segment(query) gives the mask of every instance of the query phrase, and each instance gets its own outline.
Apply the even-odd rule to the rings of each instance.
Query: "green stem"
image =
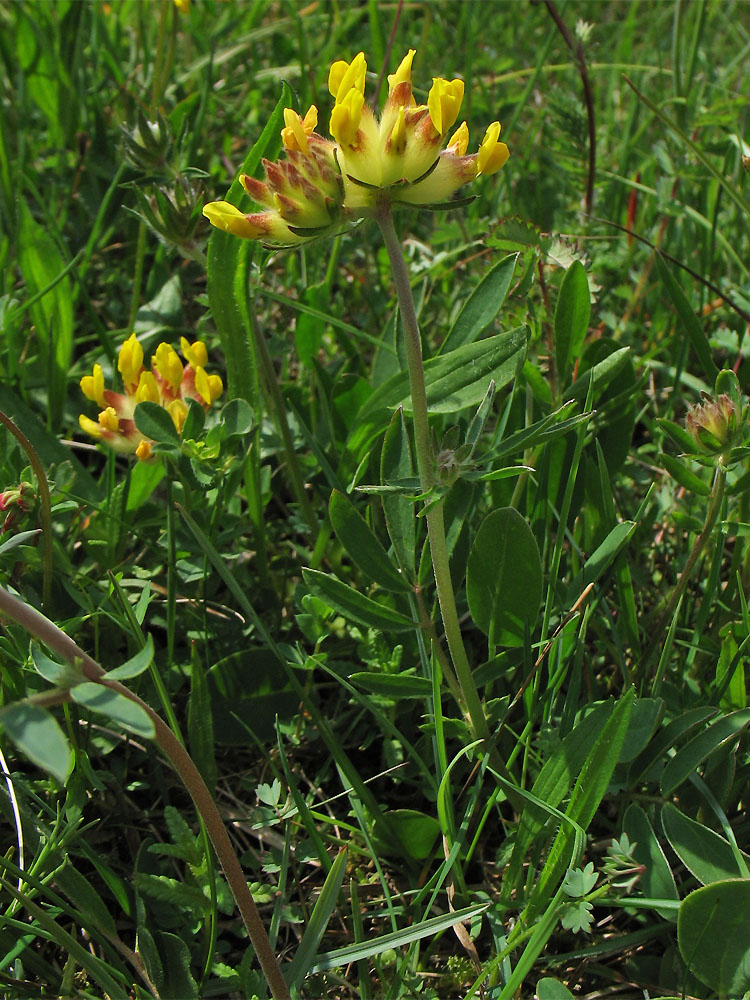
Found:
[[[394,226],[390,206],[386,203],[378,207],[376,217],[387,251],[396,289],[404,332],[409,374],[418,470],[422,492],[427,494],[437,483],[429,428],[427,399],[418,322],[409,280],[408,270]],[[466,706],[474,737],[486,740],[490,737],[489,728],[471,670],[461,634],[450,571],[444,524],[442,503],[432,503],[426,514],[429,542],[439,604],[450,655]]]
[[[206,826],[259,962],[275,1000],[289,1000],[290,995],[233,846],[214,800],[190,755],[166,723],[140,698],[119,682],[107,679],[104,669],[51,621],[4,589],[0,587],[0,613],[14,621],[58,654],[66,662],[77,665],[88,680],[101,684],[121,694],[137,704],[147,713],[153,724],[155,742],[171,762],[191,797]],[[50,704],[68,700],[68,691],[57,691]]]
[[[671,618],[685,590],[699,559],[711,537],[712,532],[720,513],[723,501],[726,481],[726,468],[720,464],[716,469],[704,525],[694,544],[683,569],[666,605],[652,629],[652,639],[641,662],[641,671],[645,670],[655,652],[659,649],[664,629]]]

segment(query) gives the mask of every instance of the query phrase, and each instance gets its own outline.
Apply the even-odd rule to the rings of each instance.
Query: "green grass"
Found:
[[[18,2],[0,8],[0,585],[42,613],[107,671],[128,664],[121,678],[183,741],[216,800],[272,946],[294,997],[741,997],[750,987],[742,915],[748,885],[748,455],[723,449],[729,469],[715,478],[716,461],[686,439],[687,407],[746,386],[750,375],[749,4],[739,1],[518,3],[193,1],[181,14],[172,2]],[[131,703],[109,691],[99,713],[57,648],[2,607],[0,990],[6,997],[250,997],[267,995],[266,984],[210,840],[212,820],[199,816],[178,775],[149,739],[150,723]],[[470,204],[444,213],[404,209],[396,217],[423,336],[432,430],[444,464],[438,484],[461,634],[492,752],[484,753],[455,681],[427,545],[397,294],[379,231],[372,221],[299,250],[273,253],[210,229],[201,208],[225,197],[242,169],[262,178],[261,156],[276,159],[283,106],[318,107],[326,135],[332,100],[326,87],[330,63],[366,52],[368,100],[410,46],[416,48],[414,94],[424,102],[433,76],[465,79],[464,116],[476,150],[487,124],[501,121],[512,156],[499,174],[478,180]],[[150,463],[115,455],[79,430],[78,415],[97,413],[78,383],[99,364],[117,389],[116,353],[133,330],[149,358],[160,342],[206,344],[225,391],[204,418],[193,406],[181,437],[154,407],[137,415],[140,429],[159,444]]]

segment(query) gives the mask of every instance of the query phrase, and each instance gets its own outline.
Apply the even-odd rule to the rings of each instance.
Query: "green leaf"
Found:
[[[420,627],[412,619],[367,597],[335,578],[317,570],[303,569],[303,577],[312,593],[321,598],[346,618],[367,626],[386,632],[411,630]]]
[[[199,994],[198,986],[191,972],[191,954],[187,944],[182,938],[174,934],[160,931],[155,937],[163,967],[165,984],[160,991],[160,996],[166,1000],[198,1000]]]
[[[202,405],[196,399],[187,399],[188,410],[182,430],[182,438],[185,440],[197,440],[202,434],[205,423],[205,411]]]
[[[573,995],[562,983],[555,979],[546,977],[537,982],[536,989],[536,1000],[574,1000]]]
[[[112,939],[117,938],[117,928],[107,905],[102,898],[99,891],[76,869],[68,859],[63,866],[55,871],[54,882],[71,901],[84,917],[88,923]]]
[[[246,400],[239,398],[228,401],[221,411],[221,424],[227,437],[246,436],[251,432],[255,424],[255,420],[252,408]]]
[[[685,815],[671,803],[666,803],[662,808],[662,823],[665,834],[672,848],[685,866],[703,885],[745,875],[739,866],[732,847],[729,842],[717,833]]]
[[[138,676],[148,668],[153,660],[154,653],[153,638],[149,635],[143,648],[130,659],[120,666],[106,673],[107,680],[121,680]]]
[[[679,750],[669,761],[665,767],[661,782],[661,792],[666,797],[670,796],[678,787],[694,773],[708,756],[724,744],[736,738],[743,728],[750,724],[750,709],[746,709],[719,718]]]
[[[696,440],[683,426],[665,418],[657,418],[657,424],[670,438],[673,442],[683,453],[692,454],[696,452],[697,448]]]
[[[46,656],[38,647],[34,646],[31,653],[33,665],[39,674],[55,686],[66,689],[80,682],[83,678],[82,670],[73,664],[60,664]]]
[[[179,436],[171,416],[167,410],[158,404],[150,401],[142,401],[136,407],[134,413],[134,420],[137,428],[142,434],[158,443],[179,447]]]
[[[439,353],[443,354],[475,341],[497,316],[509,291],[519,253],[515,253],[505,257],[495,264],[479,282],[464,304],[451,329],[440,348]]]
[[[398,561],[403,571],[413,578],[415,554],[415,507],[413,501],[398,493],[382,494],[381,502],[384,510],[387,529]],[[383,487],[414,477],[414,469],[409,438],[402,408],[394,413],[384,437],[381,455],[380,474]]]
[[[348,677],[351,682],[373,693],[397,699],[410,698],[426,698],[430,696],[432,689],[432,682],[427,678],[402,673],[396,674],[387,674],[376,672],[355,672]]]
[[[573,785],[579,772],[613,710],[613,703],[603,702],[582,718],[562,741],[541,769],[531,789],[533,796],[551,808],[556,808]],[[551,814],[532,802],[528,802],[522,812],[510,861],[504,880],[504,893],[508,896],[522,874],[526,857],[535,840],[550,820]]]
[[[339,491],[334,490],[331,496],[329,507],[331,524],[338,539],[351,559],[359,568],[368,580],[387,590],[398,593],[407,593],[411,591],[410,584],[393,563],[378,539],[362,517],[355,509],[351,502]]]
[[[580,356],[588,328],[591,307],[589,286],[585,269],[580,261],[576,259],[566,273],[559,292],[554,320],[556,359],[560,380],[564,384]]]
[[[631,804],[626,810],[623,820],[623,829],[633,846],[631,852],[632,856],[644,869],[638,884],[641,895],[654,899],[678,900],[679,896],[671,869],[646,813],[639,805]],[[655,910],[663,919],[675,920],[674,909],[655,906]]]
[[[631,688],[618,702],[580,770],[565,813],[566,817],[583,829],[587,829],[606,791],[618,760],[628,727],[635,694]],[[563,823],[560,827],[523,917],[527,923],[545,908],[552,896],[555,887],[569,865],[575,832],[570,823]]]
[[[623,347],[610,354],[604,359],[598,362],[584,372],[570,385],[563,391],[562,396],[564,400],[583,399],[587,397],[590,384],[594,382],[594,400],[598,397],[608,385],[627,364],[629,359],[630,347]]]
[[[721,998],[740,997],[750,989],[750,938],[747,926],[747,916],[750,911],[750,878],[716,882],[698,889],[688,895],[680,907],[678,918],[678,946],[683,959],[691,972]]]
[[[347,965],[396,948],[404,947],[423,938],[435,936],[450,928],[457,923],[470,920],[486,911],[491,904],[485,903],[467,907],[434,917],[390,933],[320,955],[309,972],[314,973]]]
[[[154,491],[166,474],[163,462],[137,462],[131,469],[128,484],[128,490],[126,506],[126,512],[136,511],[148,501]]]
[[[437,819],[418,810],[407,808],[402,808],[388,811],[376,820],[373,827],[373,835],[379,847],[385,854],[403,856],[424,862],[431,856],[441,835],[441,828]]]
[[[71,748],[58,723],[50,713],[41,707],[25,702],[20,702],[4,707],[0,713],[0,721],[8,736],[25,755],[36,765],[50,772],[63,785],[71,767]]]
[[[713,385],[718,374],[719,370],[713,360],[710,345],[697,316],[676,279],[660,254],[656,253],[656,265],[659,276],[668,293],[679,316],[683,328],[690,338],[692,345],[704,374],[710,385]]]
[[[346,871],[347,850],[342,848],[331,866],[310,917],[308,924],[295,952],[294,958],[290,965],[284,969],[285,978],[290,988],[294,989],[311,970],[320,941],[336,906],[338,897]]]
[[[41,341],[43,358],[48,362],[43,374],[47,382],[50,427],[61,426],[65,386],[68,378],[73,354],[73,299],[70,279],[66,273],[66,266],[55,241],[42,225],[33,218],[24,199],[20,197],[17,201],[19,223],[18,244],[18,263],[30,297],[48,289],[30,309],[30,318]]]
[[[489,638],[489,645],[522,645],[526,630],[531,632],[536,622],[542,597],[542,567],[536,540],[525,520],[514,508],[507,507],[492,511],[482,522],[472,545],[467,565],[466,588],[468,601],[473,620]]]
[[[710,495],[710,486],[696,474],[682,461],[663,452],[659,457],[662,464],[666,470],[676,481],[682,487],[695,494],[706,497]]]
[[[498,389],[512,381],[523,363],[526,346],[526,332],[524,328],[516,329],[457,349],[445,355],[441,355],[426,362],[424,368],[428,404],[431,414],[452,414],[470,406],[477,406],[484,396],[490,381],[494,380]],[[358,418],[358,426],[349,442],[350,451],[358,452],[389,423],[393,410],[402,407],[405,412],[411,412],[411,402],[408,371],[402,371],[390,378],[375,390],[361,409]]]
[[[124,695],[95,682],[85,682],[70,689],[71,698],[79,704],[91,710],[104,714],[112,721],[135,734],[150,738],[154,737],[154,724],[144,708]]]

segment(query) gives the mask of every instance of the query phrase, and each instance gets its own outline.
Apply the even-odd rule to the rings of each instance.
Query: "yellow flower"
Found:
[[[410,49],[388,79],[389,93],[379,119],[365,102],[366,61],[362,51],[350,61],[335,61],[329,70],[328,89],[334,100],[329,126],[333,143],[317,133],[318,109],[313,105],[303,118],[293,109],[285,109],[282,140],[287,159],[274,163],[264,162],[266,181],[241,176],[240,180],[248,195],[266,211],[247,213],[223,200],[205,205],[203,213],[215,227],[247,239],[258,239],[268,246],[287,247],[340,230],[342,225],[371,216],[384,204],[438,205],[449,200],[458,188],[480,175],[489,175],[502,168],[508,157],[507,145],[499,141],[500,123],[494,122],[488,128],[477,153],[468,155],[469,131],[464,121],[442,149],[446,136],[457,120],[464,95],[464,81],[434,77],[426,104],[417,104],[413,95],[411,77],[415,50]]]
[[[133,333],[121,346],[116,367],[122,376],[124,392],[120,393],[105,388],[102,367],[96,363],[92,375],[83,377],[80,384],[84,396],[101,407],[96,421],[85,415],[79,416],[79,425],[84,432],[120,452],[135,454],[140,461],[152,457],[152,443],[138,431],[135,422],[135,410],[140,403],[148,401],[167,409],[178,432],[182,431],[188,411],[187,400],[194,399],[207,411],[223,392],[223,383],[219,376],[206,374],[207,350],[203,341],[190,342],[181,337],[181,351],[188,364],[184,364],[170,344],[160,343],[154,354],[151,371],[143,367],[143,349]]]
[[[189,12],[190,4],[191,0],[173,0],[175,6],[179,12],[185,14]]]

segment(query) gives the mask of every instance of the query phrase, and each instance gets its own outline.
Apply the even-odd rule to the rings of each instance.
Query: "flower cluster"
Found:
[[[119,352],[117,366],[123,381],[124,393],[118,393],[106,388],[101,366],[95,363],[92,375],[82,377],[80,384],[83,394],[101,408],[96,422],[83,414],[79,418],[80,426],[85,432],[120,452],[133,453],[141,460],[150,458],[152,442],[138,431],[135,424],[135,410],[138,404],[145,401],[156,403],[167,410],[178,432],[182,430],[188,411],[187,399],[194,399],[207,410],[223,391],[222,379],[217,375],[208,375],[205,370],[207,355],[205,344],[199,340],[191,344],[181,337],[181,349],[186,365],[171,345],[160,342],[153,357],[150,370],[143,366],[143,350],[134,333],[122,345]]]
[[[418,104],[412,91],[411,70],[415,50],[410,49],[394,74],[388,76],[389,92],[380,118],[366,105],[364,96],[367,65],[362,52],[349,63],[340,59],[330,67],[328,86],[334,101],[329,127],[333,142],[316,133],[318,110],[312,105],[304,117],[287,107],[281,137],[287,160],[274,163],[264,160],[265,183],[241,174],[240,181],[245,190],[265,211],[246,214],[225,200],[206,204],[202,212],[213,225],[232,234],[274,246],[290,246],[333,231],[344,222],[372,216],[381,205],[433,205],[445,202],[461,186],[481,175],[496,173],[508,159],[508,146],[499,141],[500,122],[490,124],[476,154],[467,155],[470,134],[464,121],[442,146],[458,118],[465,87],[462,80],[434,79],[425,104]]]

